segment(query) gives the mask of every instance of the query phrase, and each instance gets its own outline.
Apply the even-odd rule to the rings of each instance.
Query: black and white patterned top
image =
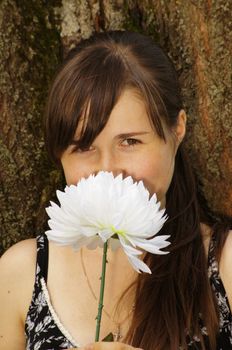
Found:
[[[212,289],[215,295],[217,302],[219,310],[219,334],[217,344],[217,350],[232,350],[232,315],[229,303],[224,286],[220,277],[219,272],[219,267],[215,255],[216,239],[215,235],[213,235],[210,242],[208,260],[208,275]]]
[[[67,349],[79,346],[68,331],[63,326],[51,303],[49,294],[46,285],[47,281],[48,263],[48,240],[45,234],[37,237],[37,258],[35,282],[34,287],[31,304],[30,304],[25,323],[26,345],[26,350],[54,350]]]
[[[48,265],[48,241],[45,234],[37,237],[37,255],[36,274],[33,294],[32,299],[25,322],[26,350],[50,350],[67,349],[80,346],[68,331],[63,326],[51,303],[49,294],[46,286]],[[227,296],[223,284],[219,275],[218,264],[215,258],[214,249],[216,240],[212,237],[209,249],[208,266],[208,271],[210,282],[218,303],[220,316],[220,331],[217,342],[217,350],[227,350],[232,349],[232,316]],[[201,346],[198,337],[194,337],[188,340],[188,348],[201,350]],[[202,333],[207,341],[207,331],[202,324]]]

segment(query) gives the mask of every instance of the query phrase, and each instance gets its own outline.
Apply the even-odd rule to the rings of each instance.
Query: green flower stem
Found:
[[[100,279],[101,280],[100,289],[100,294],[98,308],[98,314],[96,318],[97,320],[96,329],[95,340],[96,342],[99,341],[100,330],[101,320],[103,305],[104,292],[105,282],[105,277],[107,258],[107,240],[104,244],[103,254],[102,263],[102,271]]]

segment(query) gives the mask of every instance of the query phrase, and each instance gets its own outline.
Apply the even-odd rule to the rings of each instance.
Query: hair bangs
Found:
[[[126,75],[125,68],[121,61],[116,56],[106,58],[102,66],[99,67],[98,72],[94,77],[91,77],[91,88],[86,99],[85,105],[85,109],[82,115],[82,125],[78,142],[79,147],[84,149],[89,147],[95,139],[104,128],[114,107],[116,104],[125,87],[126,81]]]
[[[61,70],[54,83],[48,99],[48,107],[46,113],[46,131],[45,140],[52,140],[52,144],[47,143],[47,148],[51,158],[59,164],[61,155],[73,141],[78,142],[78,146],[83,149],[88,148],[107,123],[111,112],[118,100],[124,88],[126,79],[126,72],[124,64],[117,56],[112,54],[108,49],[94,50],[96,54],[93,57],[87,50],[79,55],[78,59],[72,57]],[[74,141],[77,128],[80,124],[81,122],[81,127],[78,139]]]

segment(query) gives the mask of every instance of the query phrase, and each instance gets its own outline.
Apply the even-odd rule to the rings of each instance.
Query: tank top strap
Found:
[[[208,272],[209,278],[218,277],[219,273],[219,267],[215,252],[216,248],[216,234],[214,231],[211,237],[208,252]]]
[[[44,279],[45,283],[47,283],[48,267],[48,262],[49,250],[48,239],[45,233],[41,235],[37,236],[37,276]]]

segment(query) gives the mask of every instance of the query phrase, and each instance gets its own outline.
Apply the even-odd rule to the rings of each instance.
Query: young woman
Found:
[[[172,63],[160,48],[149,38],[137,33],[119,31],[99,34],[82,42],[70,54],[59,71],[51,89],[46,112],[46,142],[51,158],[63,168],[67,184],[76,184],[79,179],[102,170],[111,171],[115,174],[131,175],[135,180],[143,180],[150,193],[156,193],[169,218],[159,234],[171,234],[170,254],[160,256],[145,253],[144,260],[152,270],[152,275],[138,274],[130,267],[124,254],[120,249],[114,252],[109,251],[101,335],[101,340],[110,332],[114,333],[115,341],[111,343],[101,342],[85,346],[93,342],[102,254],[102,249],[74,251],[69,247],[61,247],[47,241],[46,234],[34,239],[23,241],[10,248],[0,260],[0,349],[66,349],[76,347],[106,350],[140,348],[148,350],[205,349],[232,349],[232,317],[231,313],[232,299],[232,242],[231,219],[220,221],[210,213],[198,188],[182,144],[186,129],[186,115],[182,105],[178,82]]]

